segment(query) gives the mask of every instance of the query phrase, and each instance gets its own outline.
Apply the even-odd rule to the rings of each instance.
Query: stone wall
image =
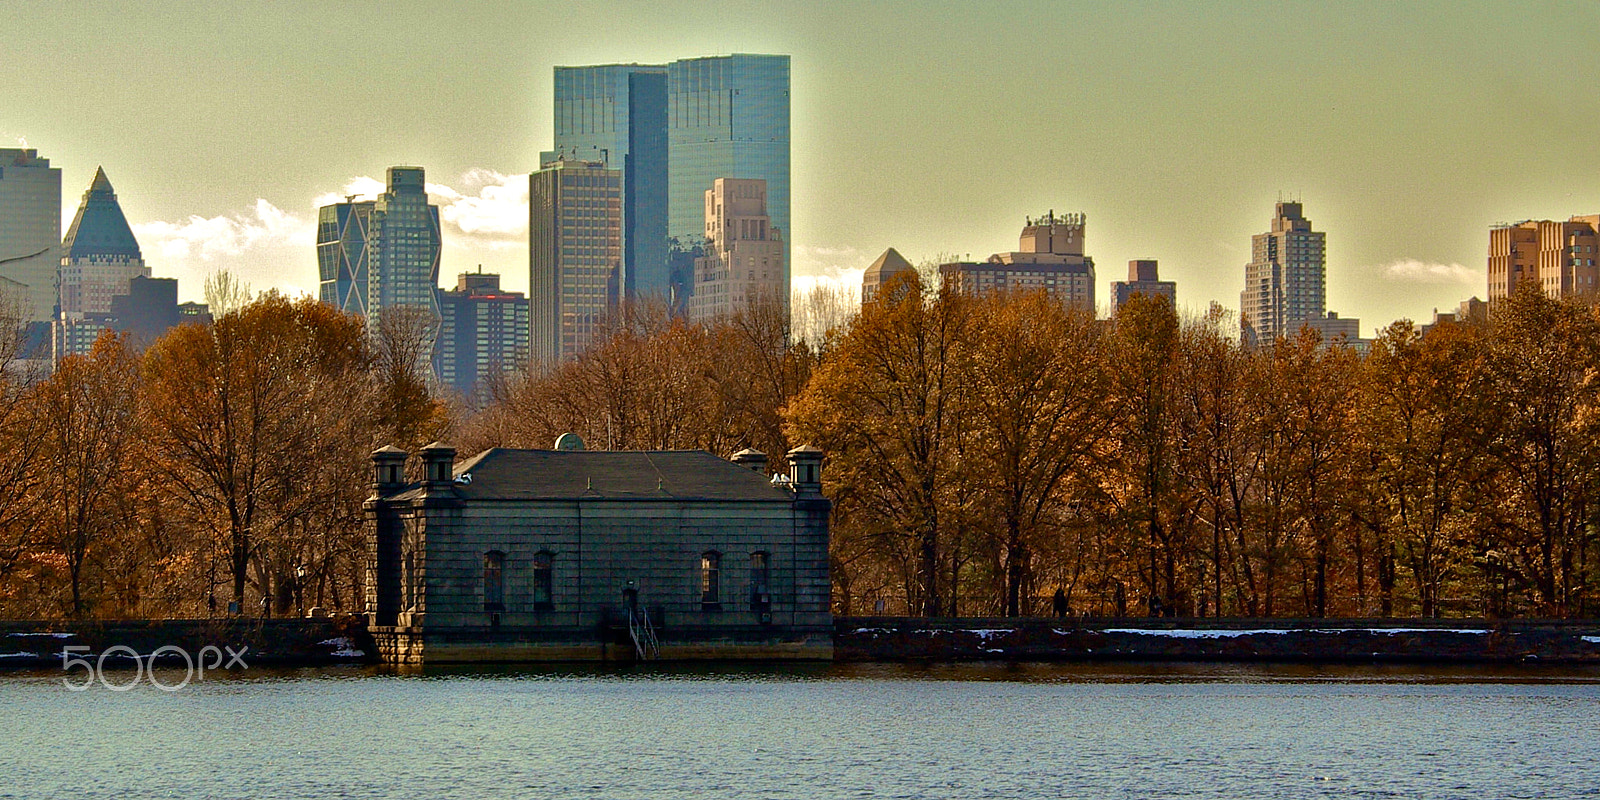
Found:
[[[73,656],[95,661],[106,649],[124,645],[144,657],[167,645],[179,647],[195,658],[204,647],[231,648],[248,665],[311,665],[376,661],[376,652],[363,617],[292,619],[224,618],[200,620],[34,621],[0,621],[0,668],[48,668],[61,666],[64,646],[87,646],[89,652],[76,651]],[[171,657],[181,664],[182,658],[174,652]]]
[[[1166,620],[1143,618],[1087,622],[1049,619],[934,619],[849,617],[835,620],[835,659],[843,661],[974,661],[978,660],[1041,661],[1140,660],[1339,663],[1407,662],[1600,664],[1600,621],[1499,621],[1477,620],[1311,619]]]

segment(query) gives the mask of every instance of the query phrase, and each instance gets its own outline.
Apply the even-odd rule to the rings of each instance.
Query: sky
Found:
[[[30,146],[63,170],[64,230],[98,166],[104,166],[155,275],[179,278],[182,299],[199,299],[204,275],[227,268],[256,287],[315,293],[315,208],[345,194],[372,193],[389,165],[422,165],[445,224],[442,283],[481,265],[516,291],[527,286],[527,176],[552,140],[552,66],[669,60],[744,51],[792,56],[792,242],[796,282],[858,281],[860,270],[891,245],[915,263],[947,254],[977,258],[1014,249],[1025,217],[1053,210],[1085,213],[1101,304],[1132,258],[1156,258],[1184,308],[1200,312],[1213,300],[1237,310],[1252,234],[1266,232],[1277,199],[1300,199],[1315,229],[1326,232],[1329,309],[1360,318],[1365,335],[1399,317],[1425,320],[1484,290],[1488,228],[1496,223],[1600,212],[1594,157],[1600,125],[1600,95],[1589,85],[1600,44],[1600,4],[1589,3],[873,2],[478,2],[70,3],[11,0],[0,5],[6,87],[0,94],[0,147]]]

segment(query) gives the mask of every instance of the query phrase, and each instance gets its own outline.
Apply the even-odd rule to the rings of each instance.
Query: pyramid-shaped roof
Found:
[[[904,272],[912,271],[916,268],[892,247],[878,257],[866,270],[866,275],[875,276],[880,279]]]
[[[141,260],[141,252],[112,187],[102,168],[98,168],[94,178],[61,245],[66,258],[114,258],[118,257]]]

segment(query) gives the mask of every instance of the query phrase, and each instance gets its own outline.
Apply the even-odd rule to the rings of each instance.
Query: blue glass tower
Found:
[[[623,271],[620,284],[628,297],[666,295],[670,289],[666,246],[668,211],[667,71],[661,66],[628,64],[555,68],[555,152],[546,155],[547,163],[558,157],[579,161],[600,162],[623,173]]]
[[[546,163],[559,158],[601,162],[624,173],[624,272],[621,283],[626,296],[671,295],[672,281],[667,236],[689,244],[704,238],[706,193],[718,178],[765,179],[771,223],[783,230],[787,278],[790,207],[790,64],[788,55],[736,55],[678,60],[666,65],[627,64],[555,68],[555,151],[544,154]]]
[[[760,179],[766,181],[767,211],[772,224],[781,230],[785,246],[785,286],[789,278],[790,208],[790,58],[785,55],[735,54],[675,61],[668,66],[670,187],[669,192],[668,235],[687,240],[703,236],[705,228],[705,194],[718,178]]]

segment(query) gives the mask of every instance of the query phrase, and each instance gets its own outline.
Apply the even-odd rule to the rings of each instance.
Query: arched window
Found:
[[[536,610],[548,610],[553,608],[553,554],[548,551],[541,551],[535,554],[532,564],[533,574],[533,601]]]
[[[483,587],[484,611],[504,611],[504,566],[505,554],[498,551],[490,551],[484,554],[483,575]]]
[[[771,603],[770,588],[770,555],[766,552],[757,551],[750,554],[750,603],[753,611],[762,612],[770,610]]]
[[[701,600],[703,609],[710,609],[719,607],[720,601],[720,554],[714,551],[702,553],[701,559],[700,578]]]

